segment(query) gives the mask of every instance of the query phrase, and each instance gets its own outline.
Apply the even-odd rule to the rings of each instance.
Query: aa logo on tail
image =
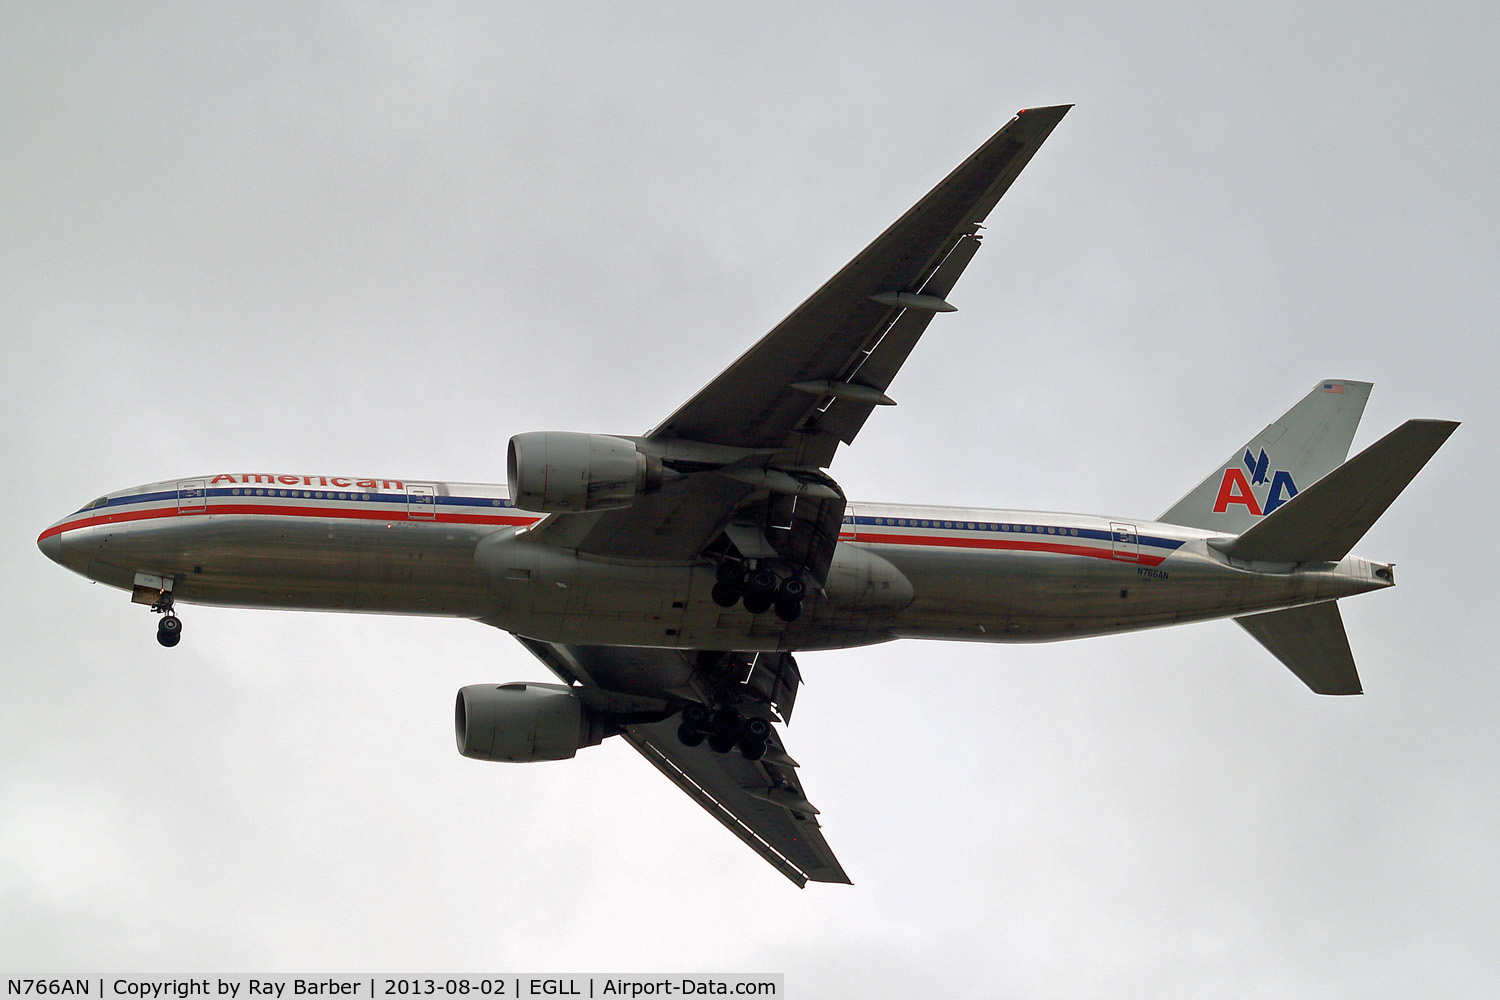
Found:
[[[1258,516],[1270,513],[1297,494],[1298,490],[1289,472],[1276,469],[1271,476],[1263,505],[1253,490],[1252,486],[1264,486],[1268,483],[1269,459],[1263,447],[1256,456],[1247,450],[1243,459],[1245,471],[1233,466],[1225,470],[1213,509],[1217,513],[1225,513],[1230,505],[1238,504],[1246,507],[1251,514]]]

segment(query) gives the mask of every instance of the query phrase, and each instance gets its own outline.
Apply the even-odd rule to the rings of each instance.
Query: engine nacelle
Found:
[[[549,513],[591,511],[628,506],[642,495],[660,489],[663,472],[660,460],[641,453],[633,442],[619,437],[571,432],[550,431],[518,434],[509,441],[507,461],[508,485],[512,501],[521,509]]]
[[[517,682],[501,685],[470,685],[459,690],[454,711],[458,752],[467,757],[486,761],[527,762],[573,758],[580,747],[598,745],[605,735],[603,723],[587,710],[569,687],[553,684]]]

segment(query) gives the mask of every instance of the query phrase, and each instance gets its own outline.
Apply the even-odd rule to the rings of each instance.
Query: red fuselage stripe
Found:
[[[375,510],[263,504],[215,504],[207,510],[179,511],[175,506],[97,515],[53,526],[39,536],[39,541],[72,530],[100,525],[180,516],[186,518],[231,514],[297,516],[348,519],[496,525],[528,525],[536,522],[537,518],[517,515],[470,515],[438,511],[435,517],[410,518],[405,510]]]
[[[868,533],[861,531],[855,537],[855,541],[862,544],[929,546],[1057,553],[1113,560],[1154,567],[1164,561],[1165,556],[1142,554],[1131,556],[1116,554],[1112,549],[1023,539],[972,538]]]
[[[231,504],[213,503],[208,511],[181,512],[175,505],[91,516],[51,527],[40,535],[38,541],[72,530],[100,525],[173,517],[192,518],[219,515],[271,515],[381,521],[397,521],[505,526],[535,524],[538,518],[518,514],[478,515],[438,511],[435,518],[410,518],[404,510],[380,510],[265,504]],[[981,538],[860,532],[852,537],[842,532],[839,540],[876,545],[897,545],[1041,552],[1106,559],[1153,567],[1164,561],[1165,557],[1141,553],[1133,557],[1116,554],[1112,549],[1037,540],[1002,538]]]

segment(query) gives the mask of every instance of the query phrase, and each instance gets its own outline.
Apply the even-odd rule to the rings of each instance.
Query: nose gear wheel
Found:
[[[181,641],[182,623],[173,611],[174,601],[171,591],[164,589],[150,606],[151,612],[163,615],[158,623],[157,632],[157,640],[163,647],[174,647]]]
[[[157,640],[163,647],[172,647],[180,643],[182,626],[179,618],[172,614],[167,614],[159,621],[157,631]]]

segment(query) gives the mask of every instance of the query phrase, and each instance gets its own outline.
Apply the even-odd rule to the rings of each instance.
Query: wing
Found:
[[[751,762],[734,753],[716,754],[705,745],[689,748],[677,740],[675,719],[648,725],[630,725],[624,734],[627,741],[714,817],[800,888],[808,881],[851,884],[822,835],[816,817],[818,810],[809,804],[794,771],[798,765],[786,753],[778,734],[774,734],[765,758]]]
[[[517,637],[562,680],[576,686],[585,705],[621,721],[622,737],[708,812],[800,888],[808,881],[850,882],[820,832],[816,808],[809,803],[797,775],[798,765],[788,754],[774,725],[765,756],[753,762],[734,752],[719,754],[705,746],[687,747],[678,740],[676,715],[660,718],[683,702],[698,700],[700,692],[710,687],[745,715],[773,720],[789,718],[799,676],[790,656],[759,657],[665,649],[571,646]]]
[[[1068,105],[1021,112],[750,350],[652,432],[650,437],[792,452],[808,467],[826,467],[839,441],[851,442],[873,407],[891,402],[884,392],[935,313],[954,310],[945,299],[980,244],[979,226],[1068,110]]]
[[[1060,106],[1022,111],[856,257],[732,365],[639,442],[641,450],[661,458],[680,477],[629,507],[596,513],[554,515],[535,530],[548,542],[604,557],[693,560],[732,523],[763,536],[775,554],[822,580],[844,510],[843,494],[825,472],[839,444],[852,441],[875,406],[893,403],[885,392],[936,312],[953,311],[946,298],[981,243],[980,225],[1070,107]]]

